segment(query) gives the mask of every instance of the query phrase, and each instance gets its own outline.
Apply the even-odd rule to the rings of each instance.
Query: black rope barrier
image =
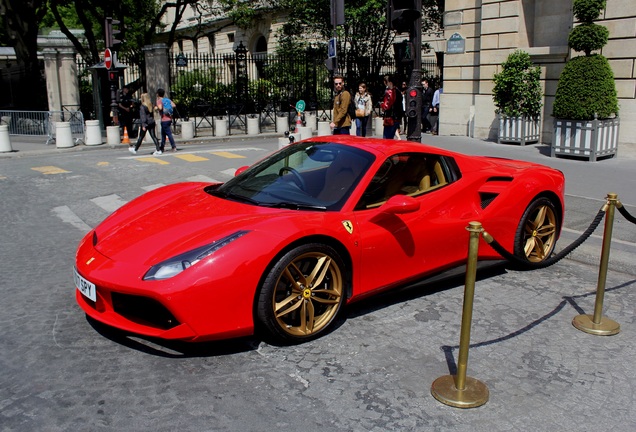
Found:
[[[634,224],[636,224],[636,218],[630,214],[619,201],[616,206],[623,217],[624,217],[630,222]]]
[[[484,239],[496,252],[509,261],[523,268],[534,269],[546,268],[558,262],[569,254],[584,242],[591,235],[601,222],[606,212],[606,206],[603,206],[599,211],[591,224],[582,234],[579,238],[565,248],[560,252],[540,262],[531,262],[523,259],[509,252],[502,246],[491,236],[484,231]]]

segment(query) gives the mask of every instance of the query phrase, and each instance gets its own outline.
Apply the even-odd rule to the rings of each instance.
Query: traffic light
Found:
[[[417,118],[417,116],[421,115],[422,106],[421,101],[422,100],[420,91],[414,87],[408,87],[406,94],[406,114],[408,118]]]
[[[121,26],[121,21],[113,19],[112,17],[105,17],[105,44],[107,48],[111,48],[115,51],[118,51],[121,47],[122,43],[124,42],[123,37],[123,26]]]
[[[388,28],[401,32],[410,32],[413,28],[415,21],[421,17],[421,7],[418,9],[416,0],[388,0],[387,17]]]
[[[117,71],[108,71],[108,78],[110,82],[115,82],[118,80],[118,76]]]
[[[396,62],[401,63],[413,63],[416,55],[413,43],[406,41],[399,42],[393,43],[394,53],[395,58]]]

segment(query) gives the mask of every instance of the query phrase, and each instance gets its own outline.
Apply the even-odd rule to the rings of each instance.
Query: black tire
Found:
[[[546,197],[539,197],[530,203],[523,215],[519,224],[515,235],[514,250],[515,256],[530,263],[538,263],[543,261],[551,256],[554,250],[560,228],[560,219],[556,207],[552,201]]]
[[[306,341],[316,337],[327,330],[334,321],[344,301],[345,293],[345,272],[343,261],[335,250],[327,245],[315,243],[298,246],[287,253],[275,263],[266,277],[260,291],[257,306],[257,318],[269,335],[277,341],[285,343],[297,343]]]

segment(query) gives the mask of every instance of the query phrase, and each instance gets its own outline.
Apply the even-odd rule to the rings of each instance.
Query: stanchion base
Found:
[[[593,316],[583,314],[575,317],[572,322],[574,327],[589,334],[607,336],[618,334],[620,331],[620,324],[606,317],[602,316],[599,324],[595,324],[593,321]]]
[[[431,387],[431,394],[439,401],[447,405],[459,408],[471,408],[478,407],[485,404],[489,398],[489,391],[486,385],[480,381],[470,377],[466,377],[464,390],[457,390],[455,382],[455,376],[451,375],[445,375],[435,380]]]

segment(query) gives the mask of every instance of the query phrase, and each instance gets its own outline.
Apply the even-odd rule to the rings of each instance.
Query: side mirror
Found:
[[[388,200],[379,208],[383,213],[392,214],[404,214],[414,212],[420,210],[420,203],[412,197],[404,195],[395,195]]]
[[[236,170],[235,175],[236,176],[240,175],[243,172],[250,167],[248,166],[244,166],[240,167]]]

